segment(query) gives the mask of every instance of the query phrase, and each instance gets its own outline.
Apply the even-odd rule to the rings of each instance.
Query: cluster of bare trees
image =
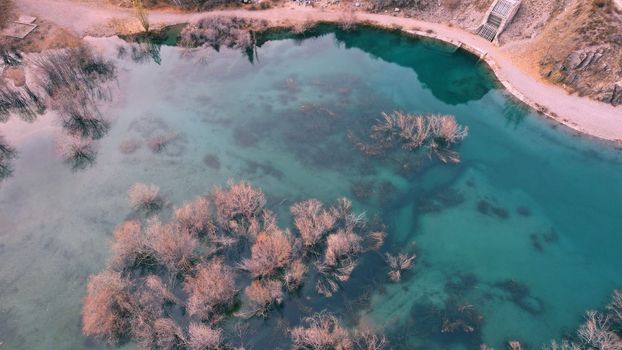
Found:
[[[378,155],[396,147],[409,151],[426,150],[429,156],[434,155],[443,162],[456,163],[460,161],[459,154],[451,149],[453,145],[463,140],[468,134],[468,128],[459,125],[453,116],[447,115],[415,115],[396,111],[389,114],[383,112],[383,117],[373,126],[370,135],[371,143],[356,141],[356,147],[367,155]]]
[[[550,345],[543,348],[543,350],[581,350],[585,349],[594,350],[607,350],[622,349],[622,292],[615,290],[613,293],[611,302],[607,306],[604,311],[600,312],[592,310],[586,312],[584,323],[577,329],[576,333],[572,339],[565,339],[560,342],[553,341]]]
[[[355,214],[348,199],[340,199],[334,206],[325,209],[320,201],[312,199],[291,206],[298,235],[278,226],[276,216],[266,208],[266,199],[262,191],[244,182],[236,183],[230,182],[226,188],[215,186],[208,196],[201,196],[172,210],[171,220],[164,222],[154,215],[127,221],[115,229],[111,246],[112,256],[107,270],[90,277],[82,313],[84,334],[112,343],[134,339],[142,348],[218,349],[226,343],[220,323],[231,314],[237,317],[267,316],[272,308],[284,302],[288,292],[298,290],[314,266],[318,292],[328,296],[336,292],[340,283],[347,281],[356,264],[357,256],[366,251],[379,248],[385,236],[383,232],[368,232],[364,214]],[[292,329],[294,344],[337,344],[343,341],[344,349],[364,348],[356,345],[371,342],[378,345],[385,344],[384,339],[369,333],[355,335],[341,329],[334,316],[323,315],[304,320],[307,327]],[[162,207],[163,201],[158,186],[136,183],[128,192],[132,207],[140,212],[152,212]],[[326,340],[325,337],[336,337],[342,340]],[[378,349],[382,347],[363,347],[367,349]]]
[[[377,335],[369,331],[359,331],[351,332],[342,326],[339,321],[333,314],[325,312],[321,312],[305,318],[304,318],[301,326],[291,329],[290,332],[294,349],[298,349],[321,350],[325,349],[346,350],[376,350],[385,349],[387,346],[386,338]]]
[[[295,204],[290,209],[301,240],[302,255],[313,259],[313,263],[318,273],[316,289],[320,294],[330,297],[339,289],[339,284],[348,280],[357,263],[357,258],[360,253],[380,248],[385,238],[385,232],[369,232],[365,213],[358,214],[353,211],[351,202],[345,198],[340,198],[332,208],[324,209],[322,203],[314,199]]]
[[[193,47],[210,46],[216,49],[221,47],[240,48],[245,49],[254,47],[252,32],[255,30],[260,30],[267,27],[267,23],[264,21],[234,17],[219,17],[207,17],[185,27],[181,34],[181,45],[187,47]]]

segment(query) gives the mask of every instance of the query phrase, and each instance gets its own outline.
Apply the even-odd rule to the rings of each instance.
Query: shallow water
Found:
[[[468,54],[437,43],[374,30],[323,32],[321,36],[266,41],[251,56],[233,49],[204,50],[188,53],[172,47],[161,47],[160,64],[117,59],[113,49],[109,53],[121,70],[118,89],[123,94],[104,110],[113,118],[111,131],[99,143],[95,165],[75,172],[55,156],[54,139],[60,131],[51,114],[26,127],[15,119],[0,128],[20,153],[14,164],[14,175],[0,184],[0,349],[83,349],[97,346],[80,335],[80,307],[88,275],[105,268],[112,228],[133,215],[125,193],[134,182],[159,184],[171,207],[224,183],[227,179],[246,180],[263,189],[283,225],[292,225],[286,209],[294,202],[312,196],[328,203],[346,195],[372,218],[377,213],[387,226],[389,238],[381,252],[417,251],[416,267],[398,284],[389,284],[380,254],[365,256],[342,292],[329,299],[319,298],[306,286],[299,296],[291,296],[269,321],[253,321],[256,348],[273,348],[283,341],[284,335],[257,331],[275,325],[280,318],[294,325],[299,316],[296,305],[302,303],[316,311],[328,307],[348,322],[372,324],[385,332],[395,348],[478,348],[481,342],[502,349],[505,340],[516,339],[534,348],[577,327],[585,310],[603,307],[613,289],[622,287],[620,253],[622,155],[611,147],[576,136],[515,104],[500,90],[486,69]],[[362,136],[383,112],[397,110],[419,113],[450,113],[470,129],[468,137],[458,148],[463,162],[451,166],[425,158],[388,159],[363,157],[348,140],[348,131]],[[481,330],[461,337],[439,333],[438,312],[453,302],[472,305],[483,317]],[[157,133],[177,134],[176,140],[159,154],[149,151],[145,138]],[[142,144],[132,155],[121,152],[119,146],[130,139]],[[127,44],[112,39],[94,41],[105,47]]]

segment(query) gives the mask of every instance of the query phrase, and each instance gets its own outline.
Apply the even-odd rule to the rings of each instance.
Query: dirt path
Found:
[[[616,107],[589,99],[567,94],[563,89],[543,82],[517,67],[506,52],[502,49],[473,34],[458,28],[406,18],[382,14],[356,13],[357,19],[372,22],[386,27],[399,26],[405,31],[416,34],[435,37],[464,47],[477,54],[481,54],[507,89],[521,100],[559,122],[588,135],[622,144],[622,106]],[[103,5],[98,2],[80,2],[69,0],[16,0],[21,13],[41,17],[73,30],[80,35],[114,35],[114,28],[111,23],[134,22],[132,10]],[[200,13],[178,13],[155,11],[150,11],[150,21],[154,24],[173,24],[193,21],[206,16],[226,15],[264,19],[274,24],[287,20],[291,22],[313,20],[337,21],[341,17],[342,13],[305,7],[292,6],[261,11],[229,10]]]

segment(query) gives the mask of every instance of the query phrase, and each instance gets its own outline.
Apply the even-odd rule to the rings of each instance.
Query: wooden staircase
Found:
[[[486,15],[484,21],[478,30],[478,34],[487,40],[494,41],[498,38],[498,36],[506,27],[513,18],[520,7],[521,0],[496,0],[491,6]]]

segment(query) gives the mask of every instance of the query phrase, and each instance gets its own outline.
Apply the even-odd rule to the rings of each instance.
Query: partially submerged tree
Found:
[[[322,203],[316,199],[311,199],[295,204],[290,207],[290,211],[294,217],[294,223],[301,237],[305,249],[311,249],[322,240],[333,227],[336,221],[336,217],[331,214],[331,212],[322,208]]]
[[[190,316],[195,316],[199,319],[208,319],[215,313],[221,311],[230,307],[233,303],[237,292],[235,282],[235,276],[231,268],[226,265],[221,259],[216,259],[209,262],[198,265],[193,276],[188,276],[184,283],[184,289],[189,296],[187,306],[187,310]]]
[[[228,191],[217,186],[213,188],[212,195],[216,208],[216,218],[219,224],[232,233],[243,235],[258,233],[258,230],[248,230],[254,225],[257,229],[259,216],[262,212],[266,203],[265,197],[262,191],[253,187],[246,182],[234,183],[230,181]]]
[[[289,231],[284,231],[275,226],[270,226],[257,235],[255,242],[251,248],[251,258],[243,261],[242,266],[244,269],[250,272],[253,278],[260,278],[269,277],[289,266],[292,260],[292,238]]]
[[[383,118],[376,123],[372,128],[370,136],[372,143],[356,142],[356,146],[364,153],[370,155],[379,155],[395,147],[400,147],[405,150],[410,151],[425,149],[430,156],[435,155],[443,162],[457,163],[460,159],[458,153],[450,149],[453,145],[463,140],[468,135],[468,128],[458,125],[454,117],[449,115],[415,115],[396,111],[390,114],[383,113]]]
[[[401,253],[397,255],[392,255],[386,252],[385,259],[390,269],[388,276],[392,282],[399,282],[401,279],[402,272],[411,269],[414,263],[416,255],[409,255]]]
[[[175,209],[174,212],[175,219],[182,229],[196,235],[207,235],[211,237],[216,236],[216,227],[212,220],[210,206],[208,198],[200,196],[192,201],[186,203],[180,207]]]
[[[249,307],[251,311],[246,314],[265,316],[272,306],[278,305],[282,303],[284,296],[281,282],[277,280],[253,280],[249,286],[245,288],[245,294],[250,302]]]
[[[167,269],[171,277],[190,270],[193,266],[198,257],[197,255],[198,243],[197,239],[186,230],[181,229],[178,225],[171,223],[162,224],[157,220],[152,220],[146,230],[146,237],[154,259]]]
[[[128,283],[119,273],[109,271],[105,271],[101,273],[90,277],[87,286],[87,291],[82,311],[82,329],[84,334],[88,336],[93,336],[110,343],[114,343],[122,339],[129,334],[129,318],[132,308],[131,297],[127,291]]]
[[[195,350],[218,349],[221,347],[223,341],[222,336],[222,330],[212,328],[206,325],[198,323],[191,323],[189,326],[189,330],[188,341],[187,345],[190,350]]]
[[[160,190],[158,186],[152,184],[136,183],[128,190],[128,195],[130,203],[135,210],[145,210],[149,212],[157,210],[161,208],[163,201],[159,194]]]
[[[218,324],[229,315],[248,317],[267,316],[270,310],[284,301],[286,292],[294,292],[301,286],[309,268],[306,264],[315,264],[319,273],[320,292],[328,296],[337,291],[340,283],[348,280],[360,254],[379,247],[384,237],[382,232],[370,232],[365,215],[354,213],[351,202],[342,198],[331,208],[323,210],[320,201],[307,201],[292,207],[292,214],[309,222],[298,226],[308,239],[309,247],[303,248],[303,239],[294,237],[289,230],[278,228],[276,216],[265,207],[266,201],[263,192],[247,183],[229,183],[227,190],[215,187],[211,197],[201,196],[173,210],[169,222],[161,222],[160,218],[139,216],[122,224],[113,231],[112,254],[108,270],[90,279],[83,311],[84,333],[113,343],[131,338],[142,348],[213,349],[228,346]],[[137,184],[129,192],[134,208],[151,208],[154,201],[161,201],[158,186]],[[348,345],[347,349],[381,349],[385,343],[384,338],[365,333],[351,335],[346,331],[347,338],[332,344]],[[317,323],[328,336],[338,336],[343,329],[329,319],[320,317]],[[231,265],[238,265],[251,276],[237,280]],[[244,288],[240,312],[233,313],[237,304],[238,290]],[[225,244],[226,240],[238,240],[242,234],[248,244]],[[298,338],[301,342],[314,331],[298,330]],[[210,198],[216,203],[211,211]],[[305,249],[313,254],[302,254]]]
[[[354,345],[349,333],[346,329],[341,326],[337,318],[331,314],[326,312],[322,312],[303,319],[303,326],[297,327],[290,330],[293,348],[298,349],[325,350],[324,349],[346,350],[353,349]]]

